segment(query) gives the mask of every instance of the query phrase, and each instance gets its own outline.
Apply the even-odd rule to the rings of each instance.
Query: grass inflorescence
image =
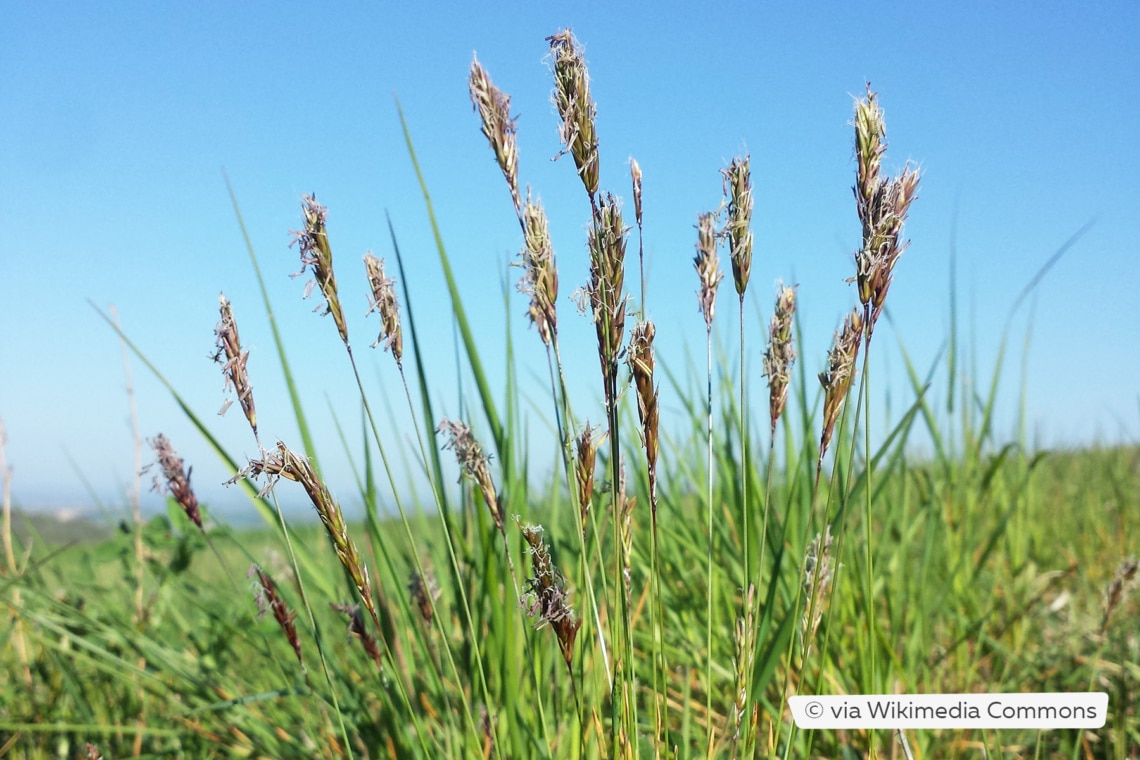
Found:
[[[476,57],[467,79],[471,100],[519,226],[519,286],[533,333],[507,351],[505,394],[494,393],[421,176],[466,372],[476,383],[455,414],[441,416],[416,321],[394,223],[389,220],[395,266],[368,252],[362,272],[334,271],[328,209],[305,195],[294,243],[325,302],[360,396],[362,450],[343,446],[353,465],[364,522],[351,521],[326,481],[280,335],[274,334],[302,445],[261,447],[250,368],[230,300],[221,295],[214,357],[246,417],[258,453],[241,465],[157,368],[150,366],[225,462],[267,527],[240,533],[223,526],[193,493],[190,468],[162,433],[152,438],[157,486],[169,496],[167,513],[96,546],[51,550],[14,532],[8,468],[0,435],[4,498],[2,598],[10,624],[1,629],[0,734],[0,755],[16,746],[26,756],[599,758],[780,757],[1130,756],[1140,744],[1140,673],[1135,669],[1136,559],[1128,540],[1140,527],[1140,451],[1133,447],[1046,453],[994,435],[994,397],[978,398],[979,378],[954,376],[941,406],[929,388],[941,364],[922,371],[900,350],[912,383],[897,394],[911,399],[891,429],[871,429],[870,344],[894,279],[906,248],[905,223],[920,186],[917,168],[885,176],[886,126],[877,93],[855,100],[854,263],[854,303],[834,305],[840,323],[828,354],[804,357],[797,315],[814,294],[778,283],[761,358],[769,394],[754,410],[746,393],[748,285],[760,269],[792,263],[754,259],[753,213],[764,213],[747,154],[720,170],[724,192],[715,211],[697,214],[693,320],[706,328],[706,372],[675,372],[657,353],[672,337],[652,319],[644,271],[644,235],[653,233],[652,167],[630,160],[628,177],[605,173],[584,48],[567,29],[547,37],[559,142],[586,194],[582,297],[599,364],[564,364],[560,350],[559,271],[546,210],[524,177],[511,101]],[[799,732],[790,718],[789,696],[893,692],[1110,691],[1110,717],[1103,729],[1083,731]],[[556,467],[535,461],[519,406],[514,353],[546,355]],[[348,338],[353,313],[341,303],[349,289],[363,291],[400,381],[376,387],[362,380]],[[399,439],[430,502],[413,511],[371,408],[402,385],[406,405]],[[739,310],[739,375],[713,360],[722,246],[729,259]],[[318,518],[310,525],[286,521],[279,502],[282,487],[298,488]],[[598,381],[601,401],[570,397],[569,373]],[[639,283],[626,286],[631,223],[637,227]],[[247,566],[253,588],[218,582]],[[608,189],[631,180],[631,206]],[[264,295],[264,313],[275,331],[274,307]],[[931,454],[915,455],[914,440],[928,441]],[[956,331],[944,361],[955,365]],[[663,403],[662,382],[679,401]]]

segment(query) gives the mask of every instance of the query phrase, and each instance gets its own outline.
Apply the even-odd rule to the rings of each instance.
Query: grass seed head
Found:
[[[788,287],[781,284],[778,290],[775,310],[770,322],[768,347],[763,360],[764,374],[768,379],[770,402],[771,431],[773,435],[786,404],[788,388],[790,384],[790,371],[796,357],[796,352],[792,336],[793,321],[796,304],[796,287]]]
[[[729,242],[729,250],[737,293],[743,298],[749,280],[752,260],[753,244],[752,221],[753,209],[752,186],[750,170],[750,156],[734,158],[727,168],[722,170],[724,191],[728,204],[728,215],[724,232]]]
[[[437,428],[437,432],[446,435],[448,439],[443,448],[453,450],[461,470],[461,477],[467,477],[478,486],[499,531],[505,535],[504,521],[498,498],[491,475],[489,466],[490,458],[475,439],[470,429],[465,423],[444,418]]]
[[[377,640],[368,630],[359,604],[338,604],[334,603],[330,605],[332,609],[345,615],[348,620],[348,633],[349,637],[357,639],[361,644],[366,653],[378,667],[382,667],[382,655]]]
[[[635,221],[639,228],[642,226],[642,171],[639,164],[635,159],[631,157],[630,164],[635,213]]]
[[[294,651],[299,663],[303,666],[301,643],[294,623],[296,616],[290,609],[279,593],[276,585],[272,578],[255,564],[250,567],[248,575],[252,578],[256,577],[256,584],[257,590],[255,598],[259,613],[259,617],[263,616],[267,611],[271,611],[279,626],[285,634],[287,639]]]
[[[430,625],[433,618],[433,610],[434,602],[440,597],[441,591],[437,580],[433,572],[428,567],[422,575],[417,571],[413,571],[409,577],[408,586],[409,593],[424,621]]]
[[[469,77],[469,92],[475,110],[479,113],[482,131],[494,152],[496,160],[509,187],[516,213],[520,210],[520,197],[518,177],[517,119],[510,117],[510,97],[494,85],[482,64],[473,56]]]
[[[559,134],[565,151],[572,155],[579,175],[592,203],[598,192],[599,182],[599,166],[598,141],[596,134],[596,107],[591,95],[589,78],[582,47],[567,28],[547,38],[555,81],[553,100],[561,121]]]
[[[273,487],[278,479],[282,478],[299,483],[307,494],[328,534],[338,558],[356,587],[363,604],[378,625],[379,621],[367,568],[347,528],[341,508],[314,469],[308,459],[292,451],[279,441],[276,452],[263,452],[262,459],[250,460],[246,468],[228,482],[233,483],[246,477],[255,479],[265,474],[268,479],[260,494],[266,495]]]
[[[587,529],[587,520],[591,506],[594,489],[597,452],[601,441],[595,439],[595,429],[587,422],[582,432],[578,437],[576,447],[575,478],[577,489],[577,495],[582,528],[584,537]]]
[[[184,462],[165,435],[161,433],[148,441],[155,452],[157,464],[161,470],[161,474],[155,474],[153,481],[153,490],[171,495],[191,521],[204,533],[204,529],[197,498],[190,484],[191,469],[184,469]]]
[[[831,555],[832,536],[828,525],[823,534],[817,536],[809,546],[805,557],[801,584],[805,601],[804,616],[801,622],[801,635],[803,658],[807,656],[814,637],[830,599],[830,590],[834,576],[835,570]]]
[[[543,529],[541,525],[522,524],[516,517],[515,521],[527,543],[532,562],[533,576],[525,581],[526,593],[530,595],[530,600],[526,607],[527,615],[540,618],[539,625],[549,625],[555,632],[561,652],[568,667],[572,664],[574,643],[581,624],[570,604],[570,595],[565,578],[552,561],[548,547],[543,537]]]
[[[1123,560],[1117,568],[1113,578],[1106,588],[1104,596],[1104,613],[1100,630],[1102,635],[1106,630],[1113,613],[1123,600],[1128,591],[1140,583],[1140,562],[1131,557]]]
[[[557,317],[556,306],[558,291],[558,276],[546,213],[540,202],[532,201],[528,189],[528,195],[521,212],[524,234],[524,247],[520,254],[524,273],[518,284],[518,290],[530,296],[528,316],[537,329],[544,344],[549,346],[557,331]]]
[[[864,323],[863,314],[859,308],[855,308],[846,318],[842,327],[836,334],[833,346],[828,355],[828,369],[818,376],[825,392],[824,409],[824,424],[818,461],[822,462],[828,447],[844,401],[847,395],[854,377],[857,353],[863,333]]]
[[[868,314],[867,334],[869,338],[885,303],[895,265],[910,243],[900,240],[910,205],[917,196],[919,172],[908,164],[898,177],[886,178],[881,177],[881,162],[886,149],[886,128],[878,98],[867,83],[867,98],[856,101],[854,121],[856,158],[857,164],[856,183],[853,188],[862,229],[862,247],[854,254],[859,297]]]
[[[302,208],[304,220],[304,230],[292,232],[294,239],[290,245],[297,245],[300,252],[302,269],[293,276],[299,276],[310,268],[316,284],[325,298],[324,314],[332,314],[342,341],[348,346],[347,326],[339,298],[333,267],[332,255],[327,233],[327,209],[316,202],[315,195],[302,196]],[[306,288],[304,297],[309,297],[314,284],[311,280]]]
[[[724,274],[719,269],[719,262],[717,252],[718,239],[715,227],[716,214],[712,211],[698,215],[698,233],[697,252],[694,263],[700,283],[697,293],[700,310],[706,323],[706,329],[711,332],[711,327],[715,312],[715,303],[716,293]]]
[[[642,441],[645,448],[651,478],[655,478],[658,452],[658,425],[659,421],[658,400],[658,391],[654,381],[654,371],[655,365],[653,345],[655,334],[653,321],[639,322],[631,332],[627,355],[627,359],[637,394],[639,418],[642,426]]]
[[[215,328],[216,342],[216,350],[212,360],[222,365],[224,380],[224,391],[233,388],[256,440],[258,434],[254,401],[246,367],[249,356],[248,350],[243,352],[231,304],[224,294],[219,294],[220,318]],[[224,414],[230,404],[228,400],[218,414]]]
[[[596,329],[603,374],[607,381],[615,381],[618,358],[621,351],[625,321],[626,299],[623,293],[627,229],[624,225],[619,201],[611,194],[606,193],[594,211],[588,237],[590,265],[590,278],[586,288]],[[607,399],[607,403],[613,403],[615,399]]]
[[[755,623],[755,586],[750,584],[744,600],[744,614],[737,618],[734,633],[734,704],[731,719],[734,743],[739,741],[742,726],[744,721],[748,703],[748,680],[752,671],[755,654],[755,642],[757,633]]]
[[[399,316],[399,305],[395,290],[395,280],[385,275],[384,261],[370,252],[363,255],[370,289],[370,306],[366,316],[374,311],[379,313],[382,323],[379,335],[372,347],[376,347],[381,341],[385,341],[385,350],[390,351],[402,370],[402,331]]]

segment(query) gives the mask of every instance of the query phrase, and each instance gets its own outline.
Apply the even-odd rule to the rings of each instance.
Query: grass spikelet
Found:
[[[744,614],[737,618],[734,633],[734,699],[731,723],[734,751],[732,756],[737,757],[747,753],[747,746],[741,747],[741,729],[745,724],[746,713],[748,706],[748,689],[755,656],[755,643],[757,634],[754,611],[756,590],[754,585],[750,584],[743,603]]]
[[[500,509],[498,496],[491,475],[489,465],[490,458],[476,440],[468,426],[462,422],[445,419],[437,426],[437,432],[446,435],[448,439],[443,448],[453,450],[461,470],[461,477],[467,477],[477,485],[500,533],[505,534],[503,515]]]
[[[154,476],[153,490],[160,493],[167,493],[172,496],[186,515],[201,532],[205,533],[201,517],[198,500],[190,484],[192,468],[184,470],[184,463],[166,436],[160,433],[154,438],[148,440],[156,455],[156,463],[162,472]]]
[[[212,359],[222,365],[222,372],[225,379],[223,391],[233,388],[256,440],[258,433],[253,394],[246,367],[250,352],[242,350],[238,330],[230,301],[220,293],[220,318],[215,328],[216,342],[216,351]],[[231,403],[228,399],[218,414],[224,414]]]
[[[429,626],[432,622],[434,603],[440,596],[441,592],[437,579],[430,569],[425,569],[422,574],[418,570],[414,570],[409,577],[408,590],[412,600],[424,620]]]
[[[899,241],[911,202],[917,197],[919,172],[908,164],[898,177],[884,179],[881,175],[881,161],[886,149],[885,122],[876,95],[867,83],[867,98],[856,101],[854,122],[857,168],[856,183],[853,188],[862,229],[862,246],[854,255],[859,296],[865,310],[867,337],[869,342],[875,324],[883,308],[895,265],[910,243]]]
[[[373,348],[385,341],[385,351],[390,351],[395,359],[398,367],[402,370],[402,358],[403,342],[401,325],[399,317],[399,305],[395,290],[395,279],[386,276],[384,261],[369,252],[363,256],[370,289],[370,306],[366,316],[374,311],[380,315],[382,325],[377,340],[372,344]]]
[[[716,213],[708,212],[698,216],[698,241],[696,245],[697,254],[693,262],[699,278],[698,303],[706,324],[706,329],[710,332],[715,313],[715,302],[717,290],[724,275],[720,270],[717,252],[717,235],[715,225]]]
[[[564,146],[564,151],[572,155],[579,175],[593,205],[598,192],[599,182],[599,164],[598,141],[596,134],[596,107],[591,95],[589,77],[582,48],[569,28],[547,38],[549,44],[555,82],[553,98],[556,109],[561,119],[560,138]]]
[[[304,297],[310,297],[315,281],[325,299],[325,305],[322,314],[332,314],[342,341],[349,346],[347,327],[338,293],[333,267],[332,253],[327,234],[327,209],[316,201],[315,195],[302,196],[302,208],[304,219],[304,230],[293,232],[294,238],[290,245],[297,245],[300,252],[302,269],[293,276],[299,276],[310,268],[314,279],[306,285]]]
[[[595,429],[587,422],[582,432],[578,437],[576,445],[575,478],[577,490],[577,498],[583,535],[585,536],[594,491],[596,460],[600,441],[595,440]]]
[[[627,230],[624,225],[619,201],[611,194],[606,193],[593,213],[593,222],[588,234],[590,273],[587,291],[597,334],[599,354],[606,387],[606,403],[611,409],[616,402],[616,380],[618,360],[621,351],[624,331],[626,299],[623,293]]]
[[[841,329],[837,331],[833,345],[828,355],[828,368],[818,376],[825,393],[824,408],[824,421],[817,468],[817,476],[832,437],[843,404],[855,375],[855,363],[863,331],[864,321],[861,311],[857,308],[848,314]]]
[[[494,85],[482,64],[473,56],[468,82],[471,100],[480,117],[482,131],[494,152],[496,160],[509,187],[516,213],[520,211],[521,204],[518,179],[517,120],[510,116],[510,97]]]
[[[256,578],[257,592],[255,598],[258,610],[258,617],[262,617],[267,611],[271,611],[275,619],[294,651],[300,665],[304,667],[300,641],[295,624],[296,613],[290,610],[286,603],[279,594],[276,584],[269,575],[262,570],[258,565],[254,564],[250,568],[248,574],[251,579]]]
[[[726,221],[724,233],[727,237],[736,290],[742,300],[747,288],[751,270],[753,246],[753,235],[751,227],[753,210],[752,187],[750,168],[750,158],[747,156],[734,158],[728,167],[722,171],[725,194],[728,200],[728,217]]]
[[[522,524],[516,517],[516,523],[528,545],[532,563],[533,575],[525,581],[525,592],[531,596],[525,610],[529,616],[540,618],[539,625],[549,625],[555,633],[567,667],[571,669],[575,639],[581,624],[569,602],[570,595],[565,578],[552,561],[548,547],[543,537],[543,529],[541,525]]]
[[[246,476],[255,479],[265,474],[268,480],[261,493],[266,494],[273,488],[277,479],[282,478],[299,483],[307,494],[328,534],[338,558],[357,590],[362,602],[379,629],[379,618],[374,601],[367,568],[361,558],[355,543],[349,534],[341,508],[317,474],[308,460],[286,447],[284,443],[279,441],[276,453],[265,452],[262,459],[250,461],[247,467],[229,482],[234,482]]]
[[[802,658],[806,659],[810,650],[811,644],[830,598],[830,590],[836,569],[832,563],[831,550],[833,539],[828,525],[822,535],[817,535],[808,548],[804,560],[801,585],[805,601],[804,610],[800,631],[802,646]]]
[[[655,328],[652,321],[638,323],[632,330],[627,353],[627,358],[637,395],[639,417],[642,427],[642,442],[646,452],[651,506],[653,514],[657,512],[657,490],[656,485],[658,449],[658,392],[654,379],[654,359],[653,342],[655,335]]]
[[[796,288],[781,285],[778,290],[775,310],[770,322],[768,347],[763,360],[764,374],[768,379],[770,402],[771,433],[774,438],[777,424],[786,404],[788,387],[790,383],[790,369],[796,358],[796,352],[792,337],[793,318],[796,306]]]
[[[348,635],[360,642],[367,655],[378,667],[382,667],[382,655],[376,638],[368,631],[359,605],[353,604],[335,604],[331,604],[332,609],[345,615],[348,620]]]
[[[524,236],[524,247],[520,254],[525,273],[518,283],[519,291],[531,297],[527,315],[538,331],[543,343],[548,346],[557,334],[557,318],[556,305],[558,293],[558,277],[553,248],[549,233],[546,213],[540,202],[532,201],[528,191],[528,196],[522,208],[521,214]]]
[[[1104,596],[1104,613],[1100,629],[1101,635],[1105,632],[1113,613],[1123,600],[1127,592],[1140,583],[1140,563],[1134,558],[1127,558],[1119,564],[1112,580],[1106,588]]]

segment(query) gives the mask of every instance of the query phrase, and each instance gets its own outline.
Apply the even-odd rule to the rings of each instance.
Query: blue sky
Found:
[[[570,4],[343,4],[333,9],[298,3],[9,3],[0,40],[0,216],[9,235],[0,253],[0,406],[17,504],[37,509],[89,503],[85,481],[110,507],[120,507],[133,470],[129,411],[118,339],[86,302],[116,307],[127,332],[236,454],[256,454],[239,410],[214,417],[223,400],[221,375],[210,361],[219,290],[232,299],[249,359],[263,435],[299,447],[267,324],[221,172],[232,181],[312,417],[328,419],[330,407],[355,431],[356,394],[333,324],[304,303],[289,231],[300,226],[300,195],[314,191],[325,205],[355,350],[369,379],[403,409],[390,357],[368,350],[379,324],[367,319],[362,253],[392,254],[383,214],[388,210],[410,264],[409,287],[432,346],[438,409],[455,416],[458,407],[448,303],[418,188],[400,132],[394,95],[407,116],[444,236],[489,364],[501,366],[503,283],[520,241],[509,198],[469,103],[465,78],[475,51],[519,116],[520,174],[548,208],[561,275],[565,351],[582,368],[578,409],[600,419],[592,330],[565,297],[585,279],[586,200],[569,160],[550,162],[559,149],[544,37],[569,26],[586,47],[598,112],[603,187],[629,197],[628,157],[636,156],[644,170],[648,299],[663,360],[682,372],[687,351],[704,352],[691,263],[696,215],[720,202],[719,169],[744,150],[752,154],[757,244],[749,300],[750,364],[758,380],[763,318],[770,314],[776,278],[798,283],[808,372],[821,370],[832,332],[856,295],[846,282],[859,230],[852,195],[851,101],[870,79],[887,114],[889,171],[916,161],[924,179],[906,231],[913,243],[897,268],[877,372],[896,416],[910,398],[895,346],[901,341],[921,368],[929,366],[949,331],[950,250],[957,249],[960,321],[984,379],[991,372],[1003,329],[1010,326],[1000,436],[1013,436],[1023,339],[1033,319],[1025,382],[1030,435],[1043,446],[1135,440],[1140,432],[1138,329],[1140,294],[1140,6],[1133,2],[1042,5],[1038,3],[718,4]],[[151,374],[132,360],[143,435],[165,432],[194,468],[195,484],[206,499],[240,511],[240,499],[218,485],[228,476]],[[544,357],[517,293],[509,305],[528,411],[543,406]],[[332,487],[351,501],[352,483],[331,424],[319,423],[319,441]],[[1011,319],[1010,306],[1041,265],[1089,220],[1096,220]],[[730,283],[718,304],[720,329],[729,348],[737,321]],[[665,414],[679,410],[676,398],[664,396]],[[946,397],[944,371],[931,396]]]

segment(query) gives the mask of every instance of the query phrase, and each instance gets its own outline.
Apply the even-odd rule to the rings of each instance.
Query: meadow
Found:
[[[305,389],[290,385],[300,441],[263,441],[236,312],[251,320],[259,305],[219,302],[216,361],[260,455],[243,462],[220,446],[197,411],[183,410],[226,462],[265,527],[230,529],[198,501],[175,443],[162,436],[138,441],[168,497],[166,514],[146,521],[128,505],[113,537],[85,544],[14,533],[6,464],[0,667],[0,757],[688,758],[693,757],[1136,757],[1140,750],[1140,642],[1136,630],[1136,536],[1140,527],[1140,447],[1032,448],[1024,431],[1009,441],[995,432],[1002,354],[991,377],[978,377],[951,312],[945,349],[931,367],[907,365],[909,405],[884,428],[867,366],[881,343],[895,266],[906,249],[905,220],[922,182],[915,167],[885,175],[886,120],[871,87],[854,105],[854,206],[863,234],[849,272],[856,295],[826,357],[801,357],[796,288],[780,286],[765,321],[754,317],[751,163],[743,154],[723,168],[724,203],[694,219],[693,313],[707,327],[701,367],[668,367],[655,359],[656,329],[643,310],[641,169],[605,179],[632,189],[626,202],[604,191],[589,75],[576,40],[566,31],[548,39],[568,181],[582,184],[588,209],[589,278],[581,299],[597,337],[597,364],[563,362],[558,320],[570,318],[544,210],[520,181],[510,101],[476,59],[468,81],[477,121],[505,181],[504,210],[519,219],[523,291],[532,327],[522,337],[547,358],[546,422],[559,458],[553,469],[531,458],[514,351],[492,373],[484,364],[469,295],[455,282],[426,184],[421,180],[465,371],[474,379],[462,420],[440,416],[416,325],[439,306],[414,303],[398,287],[413,277],[392,234],[394,260],[364,259],[380,337],[402,383],[378,389],[361,378],[336,280],[361,274],[334,260],[326,209],[306,195],[295,244],[359,391],[367,445],[317,452],[304,411]],[[797,730],[787,704],[794,695],[1107,691],[1109,720],[1098,730]],[[351,457],[366,518],[350,522],[320,473],[322,460]],[[393,448],[414,440],[427,508],[399,485]],[[400,441],[385,440],[374,415],[383,393],[405,422]],[[311,503],[317,521],[292,525],[279,510],[283,488]],[[605,402],[600,410],[570,396],[567,375],[588,372]],[[723,319],[739,323],[738,345],[716,345],[713,327]],[[180,399],[176,386],[104,315],[135,355]],[[683,399],[678,418],[663,419],[662,383]],[[769,390],[759,401],[743,393],[758,362]],[[289,376],[288,337],[274,332],[277,356]],[[265,294],[261,307],[271,323],[276,307]]]

